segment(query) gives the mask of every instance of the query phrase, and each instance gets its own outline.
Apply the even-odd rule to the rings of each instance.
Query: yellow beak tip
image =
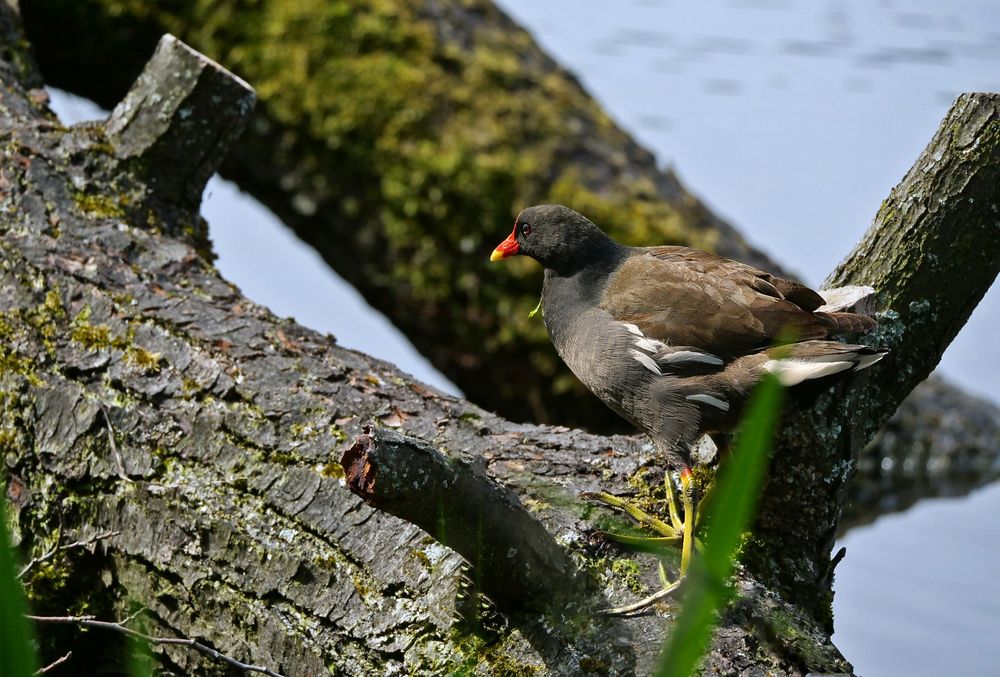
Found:
[[[492,253],[490,257],[490,262],[495,262],[501,260],[505,257],[504,253],[498,249],[495,249]]]

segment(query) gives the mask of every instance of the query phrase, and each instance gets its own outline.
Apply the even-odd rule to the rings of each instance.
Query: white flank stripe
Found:
[[[657,358],[660,363],[694,362],[708,364],[718,366],[723,364],[723,360],[713,355],[705,353],[693,351],[678,351],[666,354]]]
[[[631,333],[642,338],[644,335],[638,327],[637,325],[630,323],[622,323],[623,326]]]
[[[634,341],[635,346],[650,353],[655,353],[659,350],[664,347],[664,344],[656,340],[645,338],[639,338]]]
[[[806,380],[819,378],[838,373],[854,367],[854,361],[827,362],[827,361],[820,362],[795,359],[786,359],[782,360],[769,360],[762,365],[765,370],[776,375],[783,386],[793,386]]]
[[[662,375],[662,373],[654,360],[643,352],[635,349],[628,350],[633,357],[635,359],[652,372],[657,375]]]
[[[724,412],[729,410],[730,406],[727,401],[707,394],[697,394],[688,396],[684,399],[692,401],[701,402],[719,409]]]
[[[884,357],[885,357],[886,353],[876,353],[878,354],[866,355],[858,355],[858,363],[856,369],[859,370],[864,369],[876,363]]]

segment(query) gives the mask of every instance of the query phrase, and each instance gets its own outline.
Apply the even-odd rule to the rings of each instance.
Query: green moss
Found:
[[[315,436],[315,431],[311,426],[301,423],[294,423],[289,428],[290,435],[294,438],[302,438]]]
[[[508,633],[501,642],[493,642],[476,633],[456,633],[451,638],[459,652],[459,656],[447,666],[442,666],[442,673],[463,677],[481,674],[480,666],[488,665],[490,674],[502,675],[514,677],[528,677],[545,673],[544,666],[517,661],[505,651],[509,643],[515,641],[512,633]]]
[[[184,398],[189,399],[201,392],[203,388],[197,381],[185,375],[182,379],[182,390]]]
[[[429,572],[433,570],[433,565],[430,559],[422,549],[416,548],[411,551],[413,555],[421,564],[425,569]]]
[[[809,623],[800,619],[785,609],[775,604],[763,611],[763,617],[756,620],[764,624],[765,633],[780,655],[788,656],[794,663],[805,667],[807,671],[823,673],[839,673],[845,671],[846,665],[833,646],[819,637],[813,632]]]
[[[88,216],[102,218],[122,218],[125,214],[125,208],[127,201],[122,197],[112,197],[105,194],[91,193],[80,191],[72,191],[71,197],[78,207],[82,211]]]
[[[100,325],[78,324],[73,329],[71,336],[72,339],[90,349],[98,350],[111,347],[112,342],[111,337],[111,330],[109,326],[105,325]]]
[[[105,155],[111,157],[115,157],[115,150],[113,145],[109,141],[103,140],[105,141],[96,141],[88,145],[88,151]]]
[[[337,562],[336,558],[332,556],[321,556],[314,558],[313,561],[318,568],[328,571],[332,571],[335,567]]]
[[[19,375],[25,377],[33,386],[41,386],[43,382],[36,372],[37,363],[33,358],[22,355],[14,351],[6,341],[0,342],[0,376],[10,374]]]
[[[328,433],[339,443],[346,441],[347,437],[347,433],[339,425],[333,424],[328,427]]]
[[[136,346],[130,346],[126,353],[127,359],[146,373],[158,373],[160,370],[160,362],[162,357],[160,354],[151,352]]]
[[[551,504],[543,500],[530,497],[524,497],[523,502],[529,512],[542,512],[551,509]]]
[[[642,594],[646,591],[646,587],[640,577],[640,569],[638,565],[634,560],[625,557],[614,560],[611,564],[611,571],[614,579],[632,592],[638,594]]]
[[[66,313],[64,308],[58,290],[51,289],[46,292],[43,307],[46,316],[54,320],[61,320],[66,318]]]
[[[289,452],[274,451],[266,455],[267,459],[274,463],[284,466],[299,466],[302,462],[302,458],[296,454]]]
[[[321,473],[322,476],[334,479],[341,479],[345,477],[345,473],[340,463],[336,461],[330,461],[323,466]]]

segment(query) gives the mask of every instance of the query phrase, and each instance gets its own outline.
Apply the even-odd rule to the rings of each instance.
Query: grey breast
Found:
[[[638,427],[645,428],[637,422],[644,419],[636,413],[650,406],[650,390],[656,375],[635,355],[637,338],[620,322],[613,320],[607,312],[599,308],[589,308],[546,320],[552,342],[560,356],[580,381],[611,408]]]

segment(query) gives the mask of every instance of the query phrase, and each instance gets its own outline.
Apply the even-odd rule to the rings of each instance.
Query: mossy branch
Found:
[[[961,94],[945,116],[931,142],[883,204],[865,237],[827,281],[827,286],[868,285],[878,290],[874,306],[880,328],[866,340],[892,351],[877,367],[860,373],[830,391],[808,393],[788,415],[771,465],[770,480],[757,521],[751,570],[786,597],[817,615],[832,631],[831,552],[847,492],[861,450],[905,398],[929,374],[1000,270],[1000,94]]]
[[[341,459],[348,486],[368,504],[417,525],[460,554],[470,563],[477,588],[487,595],[505,612],[519,612],[532,609],[550,612],[586,600],[586,578],[566,551],[527,510],[515,494],[488,476],[481,458],[442,453],[423,441],[385,428],[372,428],[357,438]]]

